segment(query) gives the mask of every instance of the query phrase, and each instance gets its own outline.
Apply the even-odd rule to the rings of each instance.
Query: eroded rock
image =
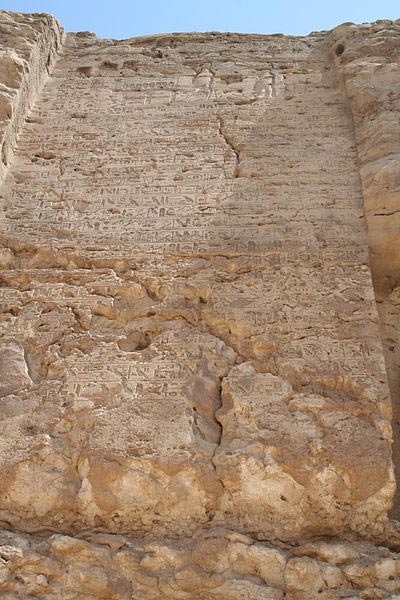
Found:
[[[397,367],[399,286],[396,247],[398,168],[396,55],[400,23],[384,22],[361,26],[349,25],[301,38],[234,34],[179,34],[118,41],[100,40],[90,33],[69,34],[63,44],[60,26],[48,16],[1,13],[3,79],[0,83],[3,162],[0,215],[1,340],[0,347],[1,490],[0,589],[3,598],[184,600],[394,598],[400,593],[398,525],[388,518],[395,488],[391,451],[391,401],[397,392]]]

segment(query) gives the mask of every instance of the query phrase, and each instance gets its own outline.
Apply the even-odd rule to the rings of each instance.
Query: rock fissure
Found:
[[[233,171],[232,177],[235,178],[240,177],[240,152],[238,148],[234,143],[230,134],[229,135],[226,128],[226,124],[222,115],[217,115],[218,123],[218,130],[219,134],[225,143],[228,147],[233,153],[235,157],[235,165]]]

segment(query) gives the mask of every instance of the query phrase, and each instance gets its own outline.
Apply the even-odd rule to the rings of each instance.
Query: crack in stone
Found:
[[[400,209],[390,212],[380,213],[374,213],[373,217],[374,216],[391,216],[400,213]]]
[[[226,125],[222,116],[223,115],[217,114],[218,124],[218,130],[219,134],[222,138],[230,150],[234,153],[235,157],[235,166],[233,172],[233,178],[237,178],[240,177],[240,171],[239,173],[240,163],[240,152],[238,147],[234,144],[232,137],[228,133],[226,129]]]

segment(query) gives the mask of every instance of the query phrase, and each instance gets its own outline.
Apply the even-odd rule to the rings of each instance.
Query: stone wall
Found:
[[[392,460],[391,402],[387,382],[395,389],[391,345],[397,346],[394,315],[396,278],[395,224],[388,233],[373,201],[391,202],[387,218],[394,219],[396,163],[392,147],[375,140],[368,129],[392,117],[384,108],[397,91],[391,81],[398,25],[386,21],[369,26],[346,25],[329,32],[297,37],[226,34],[175,34],[118,41],[100,40],[90,33],[68,34],[62,46],[59,26],[50,17],[1,14],[19,48],[32,48],[20,85],[21,109],[9,115],[8,131],[20,131],[15,158],[7,164],[0,196],[1,289],[0,396],[0,454],[1,590],[5,598],[156,599],[395,598],[400,589],[397,522],[388,519],[395,489]],[[376,67],[375,49],[383,38],[384,67]],[[393,127],[375,127],[389,145]],[[50,55],[51,77],[39,78]],[[364,69],[379,74],[365,85]]]

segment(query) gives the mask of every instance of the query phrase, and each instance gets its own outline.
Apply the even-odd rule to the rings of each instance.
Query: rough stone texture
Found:
[[[51,15],[24,15],[13,13],[1,12],[0,23],[0,139],[1,154],[0,167],[0,181],[3,176],[12,158],[18,132],[53,66],[62,42],[62,31],[57,21]]]
[[[398,598],[400,594],[400,554],[364,542],[316,541],[291,547],[281,544],[278,548],[228,530],[219,529],[197,535],[190,540],[150,539],[145,541],[106,533],[91,533],[84,539],[57,534],[42,538],[3,531],[0,538],[0,583],[3,599],[28,598],[83,600],[98,598],[110,600],[138,599],[143,600],[189,600],[193,599],[210,600],[306,600],[317,598],[324,600],[362,598],[367,599]]]
[[[380,320],[386,364],[394,412],[394,453],[400,476],[400,167],[400,83],[398,75],[400,55],[400,27],[398,22],[382,21],[373,24],[360,26],[344,25],[335,29],[332,34],[336,57],[335,62],[341,84],[349,102],[354,124],[365,210],[371,254],[371,265]],[[398,489],[394,514],[400,517],[400,493]]]
[[[398,345],[396,228],[371,213],[373,202],[396,202],[394,135],[386,108],[397,92],[394,72],[399,24],[385,21],[368,26],[347,25],[303,38],[231,34],[179,34],[118,41],[100,40],[88,33],[69,34],[61,49],[59,25],[49,17],[2,14],[23,47],[32,23],[40,23],[48,57],[59,57],[24,125],[11,115],[10,125],[19,133],[17,151],[0,190],[1,293],[0,452],[1,591],[4,598],[161,599],[400,598],[400,541],[396,523],[388,518],[395,489],[391,452],[391,405],[385,369],[395,398],[395,368],[388,338]],[[364,205],[373,260],[371,264],[380,312],[379,320],[371,276]],[[35,82],[47,76],[42,61]]]

